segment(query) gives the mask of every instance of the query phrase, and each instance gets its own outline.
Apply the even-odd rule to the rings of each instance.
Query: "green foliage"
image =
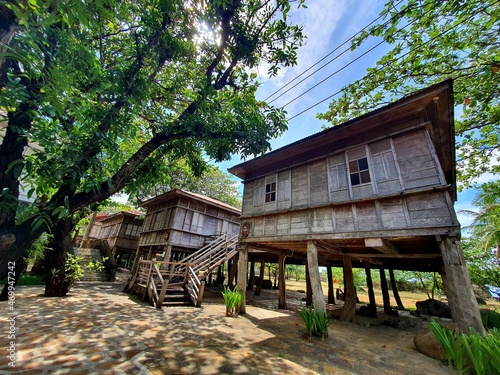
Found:
[[[500,330],[495,328],[487,332],[485,337],[473,332],[468,335],[447,329],[434,321],[430,322],[430,328],[445,351],[448,359],[449,366],[455,368],[459,374],[472,374],[483,375],[496,374],[500,373]]]
[[[17,285],[43,285],[45,284],[42,278],[42,276],[38,275],[31,275],[23,274],[20,279]]]
[[[0,144],[0,154],[9,156],[0,166],[0,210],[10,214],[0,216],[0,227],[8,223],[10,232],[35,238],[57,226],[61,220],[97,202],[103,201],[132,183],[150,184],[163,162],[174,164],[182,158],[195,175],[200,175],[209,161],[222,161],[237,153],[244,158],[270,150],[270,140],[286,131],[286,113],[255,98],[260,79],[254,71],[260,63],[269,66],[269,74],[276,74],[281,66],[296,64],[296,50],[304,38],[301,27],[289,23],[287,16],[291,6],[288,1],[271,2],[262,0],[247,2],[232,0],[214,2],[184,1],[91,1],[73,0],[47,4],[14,2],[0,3],[0,13],[6,14],[14,34],[1,48],[5,60],[0,58],[0,111],[7,118],[5,134],[11,141]],[[16,185],[20,179],[28,186],[29,194],[36,197],[32,212],[14,225],[12,215],[17,212]],[[8,261],[18,259],[27,246],[10,253]],[[33,145],[28,154],[22,154],[27,140]]]
[[[132,202],[136,204],[174,189],[181,189],[195,193],[201,194],[228,204],[234,207],[241,208],[241,199],[237,184],[228,173],[224,173],[217,167],[210,165],[204,165],[199,175],[195,174],[189,165],[187,160],[182,159],[169,159],[164,162],[151,167],[151,172],[146,175],[138,175],[134,182],[125,188],[125,192],[130,193]]]
[[[312,305],[309,307],[303,306],[300,312],[305,325],[307,334],[310,339],[312,336],[316,336],[323,340],[328,337],[328,327],[332,322],[328,314],[322,312],[316,311]]]
[[[317,116],[335,125],[368,112],[414,91],[447,79],[454,79],[454,104],[460,117],[456,122],[458,171],[458,179],[461,183],[461,188],[475,185],[477,177],[486,172],[500,173],[500,165],[496,160],[500,143],[500,97],[497,90],[500,85],[500,50],[498,46],[498,29],[500,22],[500,5],[497,1],[469,0],[444,1],[426,0],[411,0],[404,2],[387,0],[383,12],[381,21],[352,41],[352,49],[364,49],[383,39],[391,48],[367,73],[364,77],[343,88],[341,97],[331,102],[328,111]]]
[[[476,237],[463,237],[461,241],[465,259],[466,259],[468,272],[472,283],[480,286],[491,285],[497,286],[500,285],[500,268],[498,264],[498,259],[495,254],[495,252],[490,249],[485,249]]]
[[[435,295],[443,292],[442,280],[436,272],[426,272],[404,271],[396,270],[394,273],[398,290],[402,291],[423,292],[427,294],[429,298],[433,299]]]
[[[97,260],[95,261],[90,261],[86,267],[90,270],[96,271],[100,271],[104,269],[106,261],[110,258],[106,257],[103,257],[102,260],[102,261]]]
[[[481,309],[480,312],[481,317],[483,325],[487,330],[495,329],[499,329],[500,331],[500,314],[497,310]]]
[[[243,296],[242,292],[235,287],[234,290],[230,290],[228,286],[224,286],[224,290],[222,293],[224,302],[226,306],[226,316],[237,317],[239,313],[243,300]]]
[[[67,254],[66,257],[65,267],[64,274],[64,282],[69,284],[70,287],[72,285],[81,278],[83,274],[83,270],[81,266],[81,262],[83,258],[79,256],[75,256],[71,254]],[[59,271],[56,269],[51,269],[52,277],[57,278]]]

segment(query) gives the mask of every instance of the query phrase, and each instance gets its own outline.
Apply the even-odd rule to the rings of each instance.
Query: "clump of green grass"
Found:
[[[494,328],[489,331],[485,337],[471,331],[469,335],[450,330],[433,321],[430,324],[430,328],[445,351],[448,359],[448,365],[457,370],[459,374],[476,375],[500,374],[500,329]]]
[[[302,307],[301,311],[301,315],[306,327],[306,331],[309,339],[313,336],[316,336],[323,340],[328,337],[328,327],[331,323],[330,316],[326,313],[320,312],[315,310],[313,306],[308,307]]]
[[[226,316],[237,317],[240,311],[241,306],[243,301],[243,296],[242,292],[235,287],[233,291],[228,287],[224,286],[224,290],[222,293],[223,297],[226,307]]]

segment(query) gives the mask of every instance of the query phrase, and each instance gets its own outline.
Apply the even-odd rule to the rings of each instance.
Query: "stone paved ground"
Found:
[[[278,301],[267,299],[265,290],[261,298],[249,297],[253,304],[266,307],[247,306],[247,314],[238,318],[225,317],[225,309],[219,292],[208,290],[202,308],[177,307],[158,310],[121,291],[123,284],[78,283],[66,298],[40,298],[42,287],[17,287],[15,304],[16,328],[16,367],[9,366],[8,313],[8,302],[0,302],[0,324],[3,329],[0,338],[0,374],[255,374],[430,374],[454,374],[442,364],[415,351],[412,342],[414,332],[399,330],[389,327],[334,322],[329,331],[331,336],[325,341],[305,339],[303,324],[299,314],[290,310],[278,311],[271,307]]]

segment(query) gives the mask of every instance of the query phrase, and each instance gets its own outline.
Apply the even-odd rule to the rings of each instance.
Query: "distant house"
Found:
[[[118,265],[127,267],[131,267],[138,244],[139,235],[143,223],[142,212],[137,211],[133,212],[127,211],[121,211],[113,214],[98,213],[90,230],[88,238],[90,244],[96,241],[106,241],[108,246],[112,253]],[[76,246],[81,246],[82,236],[79,235],[76,241]],[[85,224],[82,229],[82,233],[85,233],[87,227]]]
[[[239,234],[240,216],[240,210],[217,200],[201,195],[177,189],[175,189],[144,202],[139,205],[147,210],[142,230],[139,238],[137,255],[146,259],[154,257],[168,261],[177,261],[194,252],[221,235],[226,234],[231,237]]]
[[[452,312],[461,325],[479,326],[477,304],[472,292],[460,244],[460,227],[452,204],[456,199],[454,129],[451,80],[416,93],[351,121],[315,134],[262,156],[232,167],[228,171],[244,180],[244,191],[241,218],[242,228],[240,235],[240,269],[246,270],[246,259],[273,258],[282,262],[285,255],[308,263],[315,306],[324,305],[317,266],[343,266],[346,273],[346,303],[352,311],[347,316],[353,315],[354,288],[351,270],[353,266],[383,270],[395,270],[437,271],[442,274]],[[239,279],[240,288],[244,288],[245,276]],[[465,310],[469,318],[463,318]]]

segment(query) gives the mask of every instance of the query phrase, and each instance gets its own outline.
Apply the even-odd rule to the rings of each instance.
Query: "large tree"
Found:
[[[451,0],[447,1],[425,0],[409,0],[405,2],[388,0],[382,12],[384,17],[380,23],[363,32],[353,41],[352,49],[360,48],[374,40],[382,38],[391,48],[367,73],[363,78],[344,88],[340,97],[332,101],[327,112],[317,116],[335,125],[374,109],[386,103],[434,83],[450,78],[454,79],[454,97],[456,112],[460,117],[456,120],[458,176],[462,188],[475,185],[475,178],[486,172],[499,173],[498,155],[500,144],[500,50],[499,39],[500,17],[500,3],[495,0]]]
[[[255,155],[269,150],[269,140],[286,129],[284,112],[255,99],[256,77],[250,69],[263,62],[267,62],[273,75],[281,65],[295,64],[297,47],[303,38],[301,28],[287,23],[288,1],[242,0],[212,0],[92,1],[70,0],[62,2],[6,0],[0,3],[1,24],[0,109],[5,115],[5,134],[0,149],[0,278],[5,277],[8,263],[19,258],[40,234],[51,230],[73,214],[122,190],[137,170],[152,157],[185,157],[191,166],[203,165],[206,155],[217,161],[227,159],[230,154]],[[20,179],[32,187],[28,195],[37,194],[31,215],[21,220],[17,216]],[[24,151],[29,141],[37,143],[40,150],[27,155]]]
[[[477,242],[478,247],[482,249],[484,253],[489,254],[494,247],[496,249],[497,265],[500,265],[500,180],[482,185],[480,194],[474,199],[473,203],[476,209],[474,210],[461,211],[474,219],[468,229]]]
[[[234,207],[241,207],[241,195],[238,188],[238,183],[233,180],[231,175],[222,171],[217,167],[212,165],[208,165],[201,171],[199,175],[194,173],[192,169],[187,164],[184,159],[170,159],[160,163],[152,159],[149,162],[150,166],[146,162],[141,168],[147,169],[150,173],[142,173],[141,169],[131,177],[132,182],[125,187],[124,191],[130,195],[129,199],[134,205],[174,189],[181,189],[201,194],[228,204]]]

